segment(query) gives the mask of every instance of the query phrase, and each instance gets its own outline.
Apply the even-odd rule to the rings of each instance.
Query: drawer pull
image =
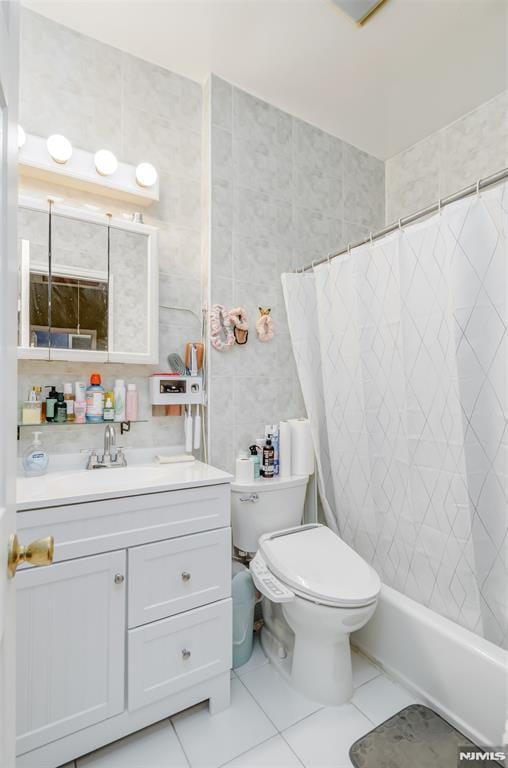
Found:
[[[255,503],[259,500],[259,496],[257,493],[253,493],[248,496],[243,496],[238,499],[242,502],[246,502]]]
[[[125,578],[123,574],[121,574],[117,573],[116,575],[115,573],[114,582],[115,584],[119,584],[123,583]]]
[[[182,652],[182,657],[184,660],[188,660],[191,656],[191,651],[187,649],[183,649]]]
[[[182,581],[187,582],[191,579],[191,574],[188,572],[184,571],[181,575]]]

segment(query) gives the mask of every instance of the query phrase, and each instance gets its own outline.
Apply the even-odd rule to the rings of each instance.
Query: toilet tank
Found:
[[[299,525],[302,520],[308,476],[292,476],[288,477],[265,479],[261,478],[249,483],[232,482],[231,487],[231,504],[233,545],[244,552],[254,553],[257,551],[259,537],[263,534]]]

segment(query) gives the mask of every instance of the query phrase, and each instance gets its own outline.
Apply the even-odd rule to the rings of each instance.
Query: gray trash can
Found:
[[[243,564],[232,561],[232,589],[233,611],[233,668],[240,667],[248,661],[252,653],[253,641],[253,629],[256,592],[249,570]]]

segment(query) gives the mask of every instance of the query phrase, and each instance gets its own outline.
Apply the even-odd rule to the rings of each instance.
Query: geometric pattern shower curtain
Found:
[[[445,207],[440,213],[363,246],[303,274],[285,274],[282,278],[292,344],[316,453],[321,490],[327,522],[378,571],[383,582],[505,648],[508,644],[507,565],[508,500],[507,401],[507,273],[508,188],[506,183]]]

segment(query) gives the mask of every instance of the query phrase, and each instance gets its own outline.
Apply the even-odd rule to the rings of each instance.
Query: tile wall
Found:
[[[210,410],[211,462],[232,471],[235,455],[263,434],[264,424],[305,415],[289,337],[280,280],[280,274],[340,248],[344,244],[364,236],[384,224],[384,163],[335,137],[262,101],[213,75],[207,86],[211,157],[208,171],[211,209],[210,264],[211,303],[245,307],[250,325],[249,343],[226,352],[212,350],[210,360]],[[259,314],[258,306],[271,306],[276,335],[272,342],[262,343],[257,339],[254,326]]]
[[[430,204],[508,166],[508,90],[447,126],[386,161],[386,222],[390,223]]]
[[[183,353],[184,342],[200,336],[201,276],[201,167],[202,90],[199,84],[73,31],[23,8],[21,16],[20,87],[20,121],[26,131],[44,137],[56,132],[65,134],[74,146],[93,151],[103,147],[111,149],[123,161],[135,164],[144,160],[154,163],[160,174],[160,202],[144,214],[145,222],[159,228],[160,304],[182,306],[196,313],[160,308],[160,365],[165,367],[168,353],[172,351]],[[108,387],[115,377],[120,377],[137,383],[140,394],[140,413],[149,423],[137,425],[121,439],[125,445],[143,446],[182,443],[182,419],[175,417],[152,418],[148,400],[148,375],[158,367],[113,365],[99,365]],[[20,361],[19,396],[23,396],[32,383],[48,384],[81,378],[91,372],[90,365]],[[58,432],[48,428],[44,434],[49,451],[58,452],[94,445],[101,439],[102,428],[91,426],[85,430],[72,427],[59,427]],[[98,199],[56,188],[50,191],[59,193],[72,204],[99,203]],[[49,191],[47,185],[22,183],[22,191],[45,198]],[[118,215],[135,209],[127,204],[112,205],[108,200],[106,209]],[[21,449],[29,438],[30,430],[26,428],[22,431]]]

